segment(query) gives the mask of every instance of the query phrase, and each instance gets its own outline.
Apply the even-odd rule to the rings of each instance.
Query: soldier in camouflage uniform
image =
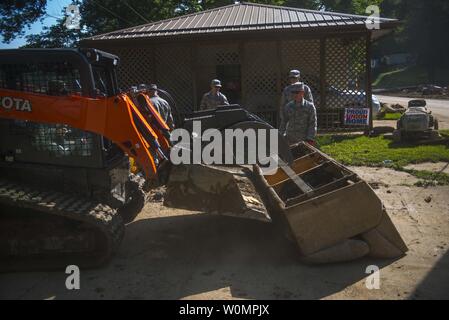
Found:
[[[222,88],[221,82],[220,80],[214,79],[211,83],[211,91],[205,94],[204,95],[201,101],[200,108],[200,110],[214,109],[218,106],[225,105],[229,105],[229,103],[225,95],[224,95],[220,92],[221,86]]]
[[[170,105],[169,104],[166,100],[158,96],[158,89],[157,85],[153,84],[152,84],[148,87],[148,91],[150,98],[151,102],[167,125],[172,129],[174,129],[174,123]]]
[[[317,119],[316,110],[314,104],[305,99],[305,91],[304,84],[300,83],[291,86],[291,90],[294,100],[285,105],[282,111],[282,120],[280,128],[280,133],[287,138],[289,144],[294,144],[301,141],[305,141],[313,145],[314,145],[317,131]]]
[[[295,84],[301,83],[300,80],[300,71],[298,70],[291,70],[289,73],[289,85],[286,86],[283,91],[281,97],[280,106],[280,110],[279,108],[281,121],[282,123],[282,118],[283,114],[282,110],[286,104],[293,100],[292,89],[293,89]],[[314,103],[313,96],[310,87],[304,84],[305,99],[312,103]]]

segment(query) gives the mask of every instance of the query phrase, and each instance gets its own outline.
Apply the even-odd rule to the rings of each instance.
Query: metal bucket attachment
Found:
[[[409,250],[394,225],[388,215],[386,211],[383,211],[381,223],[374,229],[362,234],[361,238],[369,245],[370,249],[370,256],[376,258],[380,258],[387,259],[399,257]]]
[[[295,159],[289,167],[294,171],[279,169],[270,175],[263,173],[261,169],[255,166],[256,175],[262,188],[266,189],[270,209],[284,217],[294,238],[297,243],[302,254],[311,257],[310,261],[322,261],[335,262],[336,258],[331,248],[345,252],[344,260],[348,260],[350,248],[346,245],[348,239],[355,239],[366,242],[369,248],[365,253],[375,257],[392,258],[401,256],[408,250],[399,234],[384,210],[383,204],[369,185],[354,173],[308,144],[300,143],[291,149]],[[358,258],[365,252],[359,244],[361,250],[357,250],[353,258]],[[286,175],[285,171],[290,171],[290,175]]]
[[[271,221],[267,211],[262,201],[251,180],[252,174],[248,168],[236,166],[217,166],[195,165],[177,165],[172,168],[167,186],[164,205],[171,207],[216,214],[267,221]]]

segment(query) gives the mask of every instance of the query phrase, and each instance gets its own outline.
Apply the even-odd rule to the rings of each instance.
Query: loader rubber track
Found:
[[[15,211],[19,209],[29,213],[30,219],[37,214],[44,217],[36,221],[52,219],[60,221],[62,225],[68,226],[68,230],[74,229],[85,232],[90,240],[89,244],[83,244],[84,239],[77,239],[82,248],[74,254],[63,247],[60,253],[57,250],[59,243],[57,238],[49,231],[50,239],[55,239],[56,249],[48,253],[41,254],[41,248],[27,248],[23,252],[19,246],[7,235],[0,245],[0,272],[10,272],[28,270],[44,270],[65,268],[69,265],[76,265],[81,268],[92,268],[105,264],[117,250],[123,238],[125,225],[118,210],[95,200],[51,190],[38,189],[1,179],[0,180],[0,223],[0,228],[8,228],[7,221],[13,220],[12,225],[19,223],[26,223],[27,215],[24,219],[16,218]],[[65,229],[58,229],[58,223],[53,226],[50,222],[50,228],[65,236]],[[6,232],[14,233],[14,230],[6,229]],[[78,237],[75,231],[73,238]],[[85,252],[81,249],[88,247]],[[37,243],[33,240],[31,244]]]

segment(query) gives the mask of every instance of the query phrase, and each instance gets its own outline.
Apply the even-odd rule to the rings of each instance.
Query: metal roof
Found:
[[[331,12],[310,10],[242,2],[240,3],[208,10],[129,28],[95,36],[87,39],[92,40],[106,40],[136,38],[150,38],[168,36],[220,33],[225,32],[288,29],[300,29],[309,30],[324,27],[355,26],[364,27],[367,17],[363,16]],[[381,24],[399,22],[394,19],[379,18]]]

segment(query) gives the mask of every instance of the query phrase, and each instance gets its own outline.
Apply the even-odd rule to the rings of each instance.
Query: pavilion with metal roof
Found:
[[[223,83],[223,91],[232,103],[238,103],[266,119],[274,125],[278,125],[280,93],[287,82],[287,72],[292,69],[299,69],[302,73],[302,80],[311,87],[319,114],[319,129],[324,130],[359,130],[361,126],[345,123],[344,118],[345,109],[353,107],[371,108],[370,49],[372,40],[390,31],[399,24],[398,20],[381,18],[377,19],[378,27],[373,29],[367,26],[368,17],[340,13],[248,3],[239,3],[94,36],[83,40],[81,45],[98,48],[118,55],[121,59],[119,76],[122,87],[143,83],[155,83],[172,93],[181,111],[186,114],[198,108],[202,94],[208,91],[211,78],[220,78]]]

